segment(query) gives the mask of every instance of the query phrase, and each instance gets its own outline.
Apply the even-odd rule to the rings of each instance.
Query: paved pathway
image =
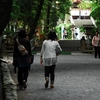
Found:
[[[55,82],[55,88],[53,89],[49,89],[51,88],[45,89],[44,86],[44,81],[45,83],[44,76],[44,68],[39,63],[39,59],[40,59],[38,55],[35,55],[35,57],[33,65],[32,64],[31,69],[28,80],[28,86],[26,90],[24,91],[17,91],[18,93],[18,100],[100,100],[100,60],[99,58],[95,59],[93,56],[93,54],[78,54],[79,53],[70,55],[60,55],[58,58],[58,62],[55,73],[56,73]],[[15,82],[17,82],[16,79],[16,75],[14,75],[13,70],[13,66],[9,66],[10,70],[11,70],[11,74]]]

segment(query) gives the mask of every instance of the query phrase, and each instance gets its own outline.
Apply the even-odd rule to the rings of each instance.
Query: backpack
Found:
[[[20,44],[18,39],[16,39],[16,41],[18,45],[18,49],[21,54],[21,55],[25,56],[23,55],[28,55],[28,52],[25,47],[21,44]]]

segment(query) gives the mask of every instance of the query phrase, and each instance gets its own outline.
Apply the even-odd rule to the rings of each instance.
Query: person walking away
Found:
[[[94,35],[92,39],[92,44],[94,47],[94,57],[97,58],[97,55],[99,59],[100,57],[100,39],[99,32],[96,31],[95,33],[95,37]]]
[[[21,29],[18,33],[18,39],[15,40],[13,54],[13,65],[18,68],[17,77],[19,88],[19,89],[23,89],[27,88],[27,85],[26,85],[29,73],[31,61],[30,60],[32,59],[30,59],[32,55],[31,50],[31,46],[29,41],[30,40],[26,38],[26,31],[23,29]],[[27,51],[27,54],[23,53],[23,56],[22,53],[19,51],[18,46],[20,44],[24,46]],[[19,44],[18,43],[19,41]]]
[[[67,32],[66,28],[64,28],[63,33],[63,39],[66,39],[67,37]]]
[[[56,51],[55,50],[57,45],[58,45],[61,51],[62,51],[62,50],[57,40],[57,36],[55,32],[54,31],[50,31],[48,35],[48,39],[43,41],[43,42],[40,55],[40,64],[45,66],[44,67],[45,72],[44,70],[45,78],[45,82],[46,80],[45,84],[45,88],[48,88],[49,81],[50,81],[50,88],[54,88],[55,73],[55,69],[57,62],[57,58]],[[49,80],[49,75],[50,75],[50,79]]]

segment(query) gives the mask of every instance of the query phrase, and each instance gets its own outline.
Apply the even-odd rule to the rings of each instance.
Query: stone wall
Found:
[[[59,43],[61,47],[63,50],[64,51],[71,51],[69,52],[76,51],[80,51],[80,40],[60,40]]]
[[[16,89],[17,91],[17,86],[14,82],[10,74],[9,67],[8,69],[8,64],[3,62],[1,63],[1,67],[2,81],[3,81],[2,84],[3,90],[2,88],[4,95],[4,100],[17,100],[17,93]]]
[[[80,40],[59,40],[59,43],[63,51],[70,51],[71,52],[76,51],[80,51]],[[32,50],[35,51],[39,51],[40,53],[41,47],[36,47]]]

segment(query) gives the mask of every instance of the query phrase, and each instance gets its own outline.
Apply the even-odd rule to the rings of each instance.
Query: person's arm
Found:
[[[95,46],[95,37],[93,37],[92,40],[92,45]]]
[[[29,55],[32,56],[31,45],[29,41]]]
[[[13,54],[13,58],[16,58],[17,54],[16,55],[17,49],[17,43],[15,39],[14,45]]]
[[[43,58],[44,48],[44,42],[43,42],[40,54],[40,62],[41,66],[43,62]]]
[[[12,63],[14,67],[14,72],[16,75],[16,66],[17,68],[16,61],[16,56],[17,58],[16,51],[17,53],[16,49],[17,51],[17,46],[16,39],[14,43],[13,56],[13,63]]]
[[[43,60],[41,55],[40,57],[40,62],[41,66],[43,64]]]
[[[62,51],[62,49],[58,41],[57,44],[61,51]]]
[[[41,50],[40,57],[40,63],[42,66],[43,60],[43,45]]]

